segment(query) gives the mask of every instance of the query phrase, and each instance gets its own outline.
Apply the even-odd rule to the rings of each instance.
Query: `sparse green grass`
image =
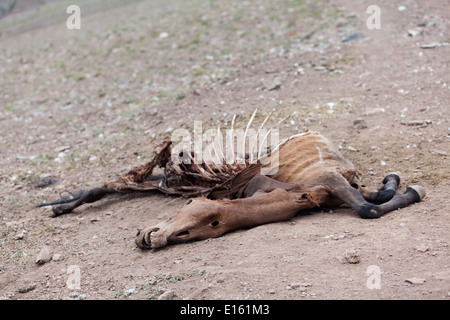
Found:
[[[41,153],[37,155],[37,156],[30,160],[29,164],[33,166],[41,167],[47,167],[51,162],[54,158],[54,157],[48,154],[42,153]]]
[[[16,252],[10,256],[10,259],[14,260],[15,259],[19,259],[23,257],[28,255],[28,249],[26,248],[24,248]]]

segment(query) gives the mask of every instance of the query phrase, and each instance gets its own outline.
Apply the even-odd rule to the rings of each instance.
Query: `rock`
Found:
[[[36,287],[36,285],[34,284],[28,284],[18,289],[19,293],[26,293],[35,289]]]
[[[173,300],[175,295],[174,296],[174,292],[170,290],[169,290],[165,292],[158,297],[158,300]]]
[[[127,295],[127,296],[135,293],[135,288],[133,288],[135,287],[124,290],[124,294]]]
[[[54,151],[60,153],[58,152],[63,152],[67,150],[71,149],[71,146],[67,145],[65,146],[61,146],[54,149]]]
[[[365,121],[364,120],[360,118],[361,119],[357,119],[353,121],[353,128],[357,130],[359,130],[367,128],[367,125]]]
[[[264,82],[264,86],[265,86],[267,90],[271,91],[273,90],[277,90],[281,88],[281,84],[282,84],[281,78],[277,77],[272,80],[273,79],[268,79],[265,81]]]
[[[421,32],[420,30],[416,30],[410,29],[412,30],[408,30],[408,35],[412,37],[414,37],[420,34]]]
[[[400,124],[410,126],[420,126],[425,125],[432,124],[432,120],[410,120],[412,121],[405,122],[401,121]]]
[[[420,252],[425,252],[429,250],[429,248],[425,245],[420,245],[416,247],[416,250]]]
[[[351,264],[356,264],[360,262],[360,260],[361,260],[359,255],[355,249],[347,249],[343,258],[343,262],[345,262]]]
[[[412,277],[414,278],[406,279],[405,282],[416,285],[423,284],[426,280],[427,279]]]
[[[290,284],[290,286],[292,289],[299,289],[301,291],[305,291],[307,287],[309,287],[312,285],[309,283],[294,283]]]
[[[359,38],[359,34],[358,33],[354,33],[346,37],[342,38],[342,42],[345,43],[355,39]]]
[[[425,49],[430,49],[438,47],[450,45],[448,43],[444,42],[432,42],[434,43],[424,44],[420,45],[420,48]]]
[[[62,255],[58,253],[55,253],[52,257],[52,261],[58,261],[62,260]]]
[[[37,257],[35,262],[40,265],[44,264],[52,259],[52,250],[50,247],[46,246],[44,246],[39,253]]]
[[[14,236],[14,240],[22,240],[24,237],[24,231],[18,233]]]

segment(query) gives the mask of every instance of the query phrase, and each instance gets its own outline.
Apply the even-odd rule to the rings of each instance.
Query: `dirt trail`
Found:
[[[450,87],[450,7],[442,1],[377,1],[381,11],[381,30],[369,30],[366,24],[368,3],[343,0],[317,1],[248,1],[232,3],[176,0],[136,2],[127,6],[96,11],[83,18],[81,31],[67,31],[64,20],[47,27],[15,34],[16,26],[9,15],[0,21],[3,32],[0,38],[0,142],[2,153],[0,159],[0,298],[5,299],[156,299],[161,296],[176,299],[450,299],[449,219]],[[289,114],[291,118],[279,129],[284,136],[306,129],[319,131],[342,148],[341,152],[358,166],[366,185],[379,186],[386,173],[397,170],[402,178],[401,191],[409,184],[420,184],[428,190],[424,201],[374,220],[362,220],[349,208],[305,212],[288,221],[235,232],[216,239],[178,245],[155,251],[140,251],[134,244],[135,231],[169,217],[185,204],[185,199],[157,194],[116,196],[79,208],[72,214],[53,219],[47,210],[33,208],[34,204],[59,197],[60,192],[92,188],[147,160],[153,149],[152,142],[160,142],[178,128],[192,129],[194,120],[202,120],[204,128],[228,125],[234,113],[239,115],[238,125],[245,123],[257,106],[261,111],[255,122],[259,124],[269,111],[276,111],[277,120]],[[50,248],[54,259],[39,266],[34,262],[44,245]],[[75,269],[79,271],[80,286],[74,289],[70,284]],[[353,120],[363,118],[368,127],[354,130]],[[352,255],[359,259],[359,263],[347,263]]]

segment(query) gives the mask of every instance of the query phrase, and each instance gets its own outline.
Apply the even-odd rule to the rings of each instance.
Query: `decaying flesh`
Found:
[[[380,190],[369,189],[362,185],[359,172],[348,159],[344,158],[328,139],[316,132],[304,132],[285,139],[272,148],[264,155],[258,152],[247,155],[245,163],[241,165],[233,164],[212,165],[192,163],[175,165],[171,160],[171,142],[164,142],[155,153],[151,161],[136,168],[112,182],[106,183],[101,187],[93,189],[67,201],[58,201],[47,205],[61,204],[53,208],[55,216],[70,212],[81,204],[97,201],[107,194],[140,191],[158,190],[164,193],[195,197],[177,213],[168,219],[156,225],[139,230],[135,242],[140,249],[160,248],[172,244],[220,236],[231,231],[289,219],[302,210],[317,207],[335,207],[345,204],[351,207],[363,218],[378,218],[388,212],[422,200],[425,195],[424,189],[419,186],[409,186],[403,194],[396,194],[401,178],[395,173],[390,173],[383,179],[383,186]],[[276,155],[279,162],[276,173],[269,175],[260,174],[265,167],[263,157]],[[156,168],[162,169],[161,173],[156,174]],[[251,162],[253,155],[257,161]]]

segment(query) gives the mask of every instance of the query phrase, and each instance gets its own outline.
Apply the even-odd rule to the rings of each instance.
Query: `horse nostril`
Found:
[[[210,226],[215,227],[219,225],[219,221],[215,221],[210,224],[212,225]]]
[[[177,234],[176,233],[176,237],[182,237],[187,236],[189,235],[189,231],[187,230],[180,232]]]

